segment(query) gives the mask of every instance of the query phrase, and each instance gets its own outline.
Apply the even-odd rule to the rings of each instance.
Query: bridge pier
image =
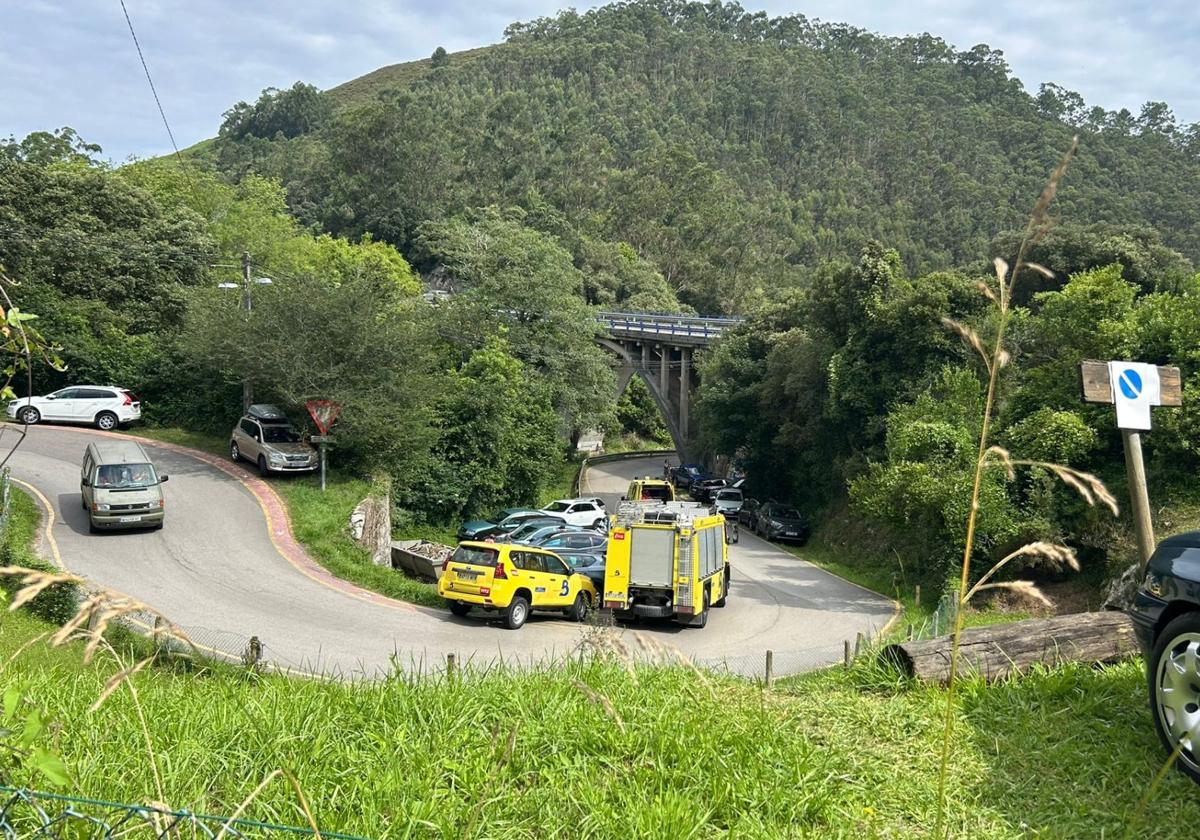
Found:
[[[699,456],[690,421],[691,392],[697,383],[693,362],[694,350],[708,346],[726,330],[737,325],[740,319],[649,315],[629,313],[603,313],[596,317],[602,331],[596,338],[597,343],[614,353],[617,358],[617,398],[621,395],[634,375],[642,376],[666,422],[677,451],[682,459],[693,460]],[[679,366],[677,378],[669,375],[677,357]]]

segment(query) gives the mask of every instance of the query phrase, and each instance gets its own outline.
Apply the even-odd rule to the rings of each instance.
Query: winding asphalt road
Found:
[[[558,617],[535,615],[521,631],[511,632],[480,618],[457,619],[444,611],[395,602],[333,580],[305,559],[281,522],[280,501],[266,485],[244,470],[200,453],[144,442],[159,471],[171,475],[164,487],[167,518],[163,530],[90,534],[79,494],[79,467],[86,444],[101,432],[37,425],[10,461],[14,477],[30,486],[49,509],[42,551],[72,572],[147,603],[184,628],[196,643],[236,655],[252,635],[260,638],[269,661],[295,671],[351,677],[376,677],[397,665],[410,669],[440,667],[448,653],[481,664],[497,661],[527,663],[570,654],[583,638],[584,628]],[[761,673],[765,649],[774,649],[777,674],[799,671],[838,660],[843,639],[879,631],[894,614],[893,602],[852,585],[747,534],[730,552],[734,570],[729,607],[715,611],[703,631],[649,622],[622,630],[626,636],[637,631],[700,662],[747,674]],[[587,473],[587,491],[616,501],[630,476],[661,471],[661,461],[640,460],[598,465]],[[635,638],[625,640],[636,651]]]

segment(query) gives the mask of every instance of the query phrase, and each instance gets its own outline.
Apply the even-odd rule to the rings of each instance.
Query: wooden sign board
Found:
[[[1107,361],[1086,360],[1080,364],[1082,400],[1089,403],[1113,404],[1114,400]],[[1158,366],[1161,394],[1161,406],[1182,406],[1182,385],[1180,368],[1171,366]]]

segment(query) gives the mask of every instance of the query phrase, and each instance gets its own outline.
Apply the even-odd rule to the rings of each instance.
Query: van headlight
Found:
[[[98,512],[106,512],[110,510],[110,504],[101,504],[97,503],[99,504],[95,504],[94,509]]]

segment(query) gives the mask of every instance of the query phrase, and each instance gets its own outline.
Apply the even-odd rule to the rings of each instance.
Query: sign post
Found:
[[[1143,571],[1155,548],[1155,541],[1141,443],[1140,432],[1151,429],[1151,408],[1155,406],[1180,406],[1182,401],[1180,368],[1121,361],[1084,361],[1080,367],[1082,396],[1085,402],[1112,404],[1116,406],[1117,425],[1121,432],[1140,564]]]
[[[320,488],[323,493],[326,488],[326,445],[332,440],[329,431],[339,415],[342,406],[332,400],[311,400],[306,403],[306,407],[320,434],[311,436],[310,441],[318,446],[320,467]]]

